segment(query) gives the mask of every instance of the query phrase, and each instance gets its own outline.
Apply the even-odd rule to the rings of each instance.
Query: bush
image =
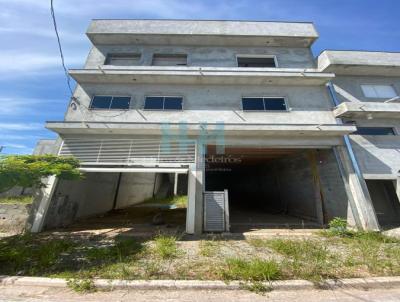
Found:
[[[345,219],[337,217],[336,217],[330,221],[329,224],[329,232],[335,235],[348,235],[347,222]]]

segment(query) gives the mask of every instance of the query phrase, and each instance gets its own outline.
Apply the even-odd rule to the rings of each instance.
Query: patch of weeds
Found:
[[[336,256],[330,253],[327,247],[324,243],[313,240],[294,240],[277,239],[266,241],[266,242],[270,248],[283,255],[287,258],[282,263],[287,274],[291,277],[306,279],[315,282],[320,282],[327,278],[335,277],[335,272],[337,267],[340,267],[341,263],[338,256]]]
[[[69,279],[67,282],[67,286],[74,291],[80,293],[88,293],[97,291],[96,287],[92,279]]]
[[[1,239],[0,240],[0,273],[13,275],[17,274],[30,275],[46,275],[63,267],[62,258],[71,251],[76,244],[71,239],[42,239],[36,236],[29,234],[23,234]]]
[[[226,280],[233,280],[256,281],[267,281],[279,279],[281,275],[281,271],[277,262],[272,260],[263,260],[259,259],[247,260],[237,258],[226,259],[226,268],[222,270],[222,278]]]
[[[219,249],[219,243],[213,240],[202,240],[199,245],[199,253],[201,256],[208,257],[213,257],[217,254]]]
[[[240,285],[243,289],[248,290],[252,292],[254,292],[258,294],[263,295],[267,292],[269,292],[273,290],[272,286],[270,285],[266,285],[265,283],[258,281],[254,281],[250,282],[241,283],[241,285]]]
[[[163,259],[171,259],[177,257],[179,251],[177,247],[176,241],[176,237],[174,236],[159,235],[154,238],[154,245],[153,252],[159,257]]]
[[[33,196],[16,196],[14,197],[1,197],[0,200],[0,204],[31,204],[33,201]]]

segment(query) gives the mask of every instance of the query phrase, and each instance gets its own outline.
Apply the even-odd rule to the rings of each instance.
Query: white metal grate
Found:
[[[229,218],[228,197],[227,190],[223,191],[208,191],[204,192],[204,231],[209,232],[218,232],[229,231]]]
[[[73,156],[80,160],[83,165],[88,164],[117,165],[141,165],[139,166],[162,164],[189,164],[195,162],[195,141],[189,140],[164,141],[153,139],[86,139],[70,138],[64,140],[59,152],[59,156]]]

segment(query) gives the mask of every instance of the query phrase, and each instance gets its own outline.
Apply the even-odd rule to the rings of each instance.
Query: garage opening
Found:
[[[215,146],[209,146],[206,158],[206,191],[219,191],[228,190],[229,198],[229,212],[230,228],[232,232],[242,232],[254,229],[271,228],[321,228],[334,217],[347,217],[347,197],[334,154],[332,150],[255,148],[244,148],[226,147],[224,155],[218,155]]]
[[[380,226],[385,229],[389,229],[393,228],[400,227],[400,204],[395,188],[395,181],[391,180],[366,180],[367,185]]]
[[[129,232],[135,235],[153,235],[161,230],[180,232],[185,230],[187,199],[187,174],[183,173],[139,172],[87,172],[84,179],[76,181],[61,180],[57,186],[49,208],[44,227],[46,229],[52,229],[64,227],[75,230],[109,230]]]

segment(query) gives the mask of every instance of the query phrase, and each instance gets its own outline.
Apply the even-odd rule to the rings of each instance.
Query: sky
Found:
[[[400,10],[400,0],[197,0],[54,0],[55,12],[67,68],[81,68],[91,47],[85,33],[91,19],[164,19],[207,19],[228,20],[313,21],[321,37],[313,45],[313,51],[316,56],[324,49],[352,50],[368,50],[400,52],[400,30],[398,14]],[[31,153],[38,139],[55,138],[55,134],[44,128],[45,121],[62,121],[70,97],[60,59],[50,12],[50,0],[0,0],[0,146],[5,146],[2,154],[18,154]]]

